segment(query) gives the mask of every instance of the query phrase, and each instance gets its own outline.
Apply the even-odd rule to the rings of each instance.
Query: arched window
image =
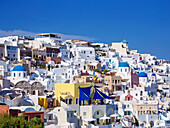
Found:
[[[15,78],[15,73],[13,75]]]
[[[26,77],[26,74],[24,72],[24,77]]]
[[[19,73],[19,78],[21,75],[21,73]]]

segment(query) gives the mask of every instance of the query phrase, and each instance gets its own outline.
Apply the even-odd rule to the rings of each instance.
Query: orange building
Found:
[[[44,112],[42,111],[28,111],[24,112],[18,113],[18,116],[22,116],[22,114],[25,118],[25,120],[26,118],[28,122],[29,121],[33,118],[35,117],[40,118],[41,118],[42,122],[44,122]]]
[[[9,105],[1,105],[0,103],[0,115],[5,114],[9,114]]]

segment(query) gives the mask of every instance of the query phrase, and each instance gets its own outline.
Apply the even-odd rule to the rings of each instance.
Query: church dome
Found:
[[[154,74],[153,72],[151,76],[156,76],[155,72]]]
[[[121,62],[119,65],[119,67],[129,67],[129,64],[126,62]]]
[[[24,67],[20,65],[18,65],[14,67],[12,71],[26,71]]]
[[[25,109],[24,112],[29,111],[35,111],[35,109],[30,107],[29,107]]]
[[[147,74],[145,72],[141,72],[137,75],[140,77],[147,77]]]
[[[129,43],[124,39],[122,42],[125,43]]]

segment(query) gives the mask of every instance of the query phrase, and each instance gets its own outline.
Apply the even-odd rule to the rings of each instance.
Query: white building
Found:
[[[8,70],[6,62],[2,61],[0,61],[0,76],[6,77],[8,73]]]
[[[16,46],[12,46],[7,45],[3,46],[5,47],[4,51],[5,49],[5,57],[9,59],[11,61],[20,61],[20,49]]]
[[[90,60],[88,61],[92,60],[90,61],[95,60],[95,52],[94,48],[90,47],[77,47],[75,48],[71,48],[71,52],[72,52],[74,58],[76,58],[76,60],[81,59]]]
[[[12,69],[11,78],[12,81],[18,80],[16,81],[23,79],[27,79],[27,72],[23,66],[19,65],[16,66]]]
[[[71,108],[68,106],[61,106],[63,107],[58,107],[54,108],[53,113],[54,111],[54,117],[56,122],[55,122],[57,126],[64,127],[62,128],[66,127],[70,127],[70,126],[74,128],[78,128],[79,124],[79,122],[76,115],[75,110]]]
[[[146,73],[145,72],[141,72],[138,74],[139,78],[139,85],[140,83],[143,87],[146,86],[147,86],[148,81],[148,77]]]
[[[121,41],[123,42],[113,42],[112,45],[112,49],[115,49],[116,51],[117,52],[125,54],[127,54],[127,52],[129,52],[128,42],[125,40]]]
[[[48,45],[48,43],[52,45],[53,46],[61,45],[62,43],[62,39],[61,34],[46,33],[40,33],[42,34],[37,34],[37,37],[34,39],[37,41],[46,42]]]

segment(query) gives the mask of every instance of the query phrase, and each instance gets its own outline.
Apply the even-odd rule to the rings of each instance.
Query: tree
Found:
[[[55,67],[51,66],[49,67],[52,69]]]
[[[105,74],[110,71],[108,70],[104,70],[104,74]]]
[[[18,128],[28,128],[28,123],[23,116],[17,117],[12,117],[11,115],[3,114],[5,115],[1,115],[0,118],[0,128],[11,128],[9,127]]]
[[[96,69],[93,71],[101,73],[102,72],[98,69]]]
[[[28,128],[43,128],[44,124],[40,118],[34,117],[36,118],[32,118],[29,122],[28,126],[30,127]]]
[[[0,128],[43,128],[44,124],[41,119],[36,117],[31,119],[29,122],[23,117],[25,116],[21,116],[13,117],[10,115],[4,114],[0,116]]]
[[[95,47],[100,48],[100,45],[95,45]]]

